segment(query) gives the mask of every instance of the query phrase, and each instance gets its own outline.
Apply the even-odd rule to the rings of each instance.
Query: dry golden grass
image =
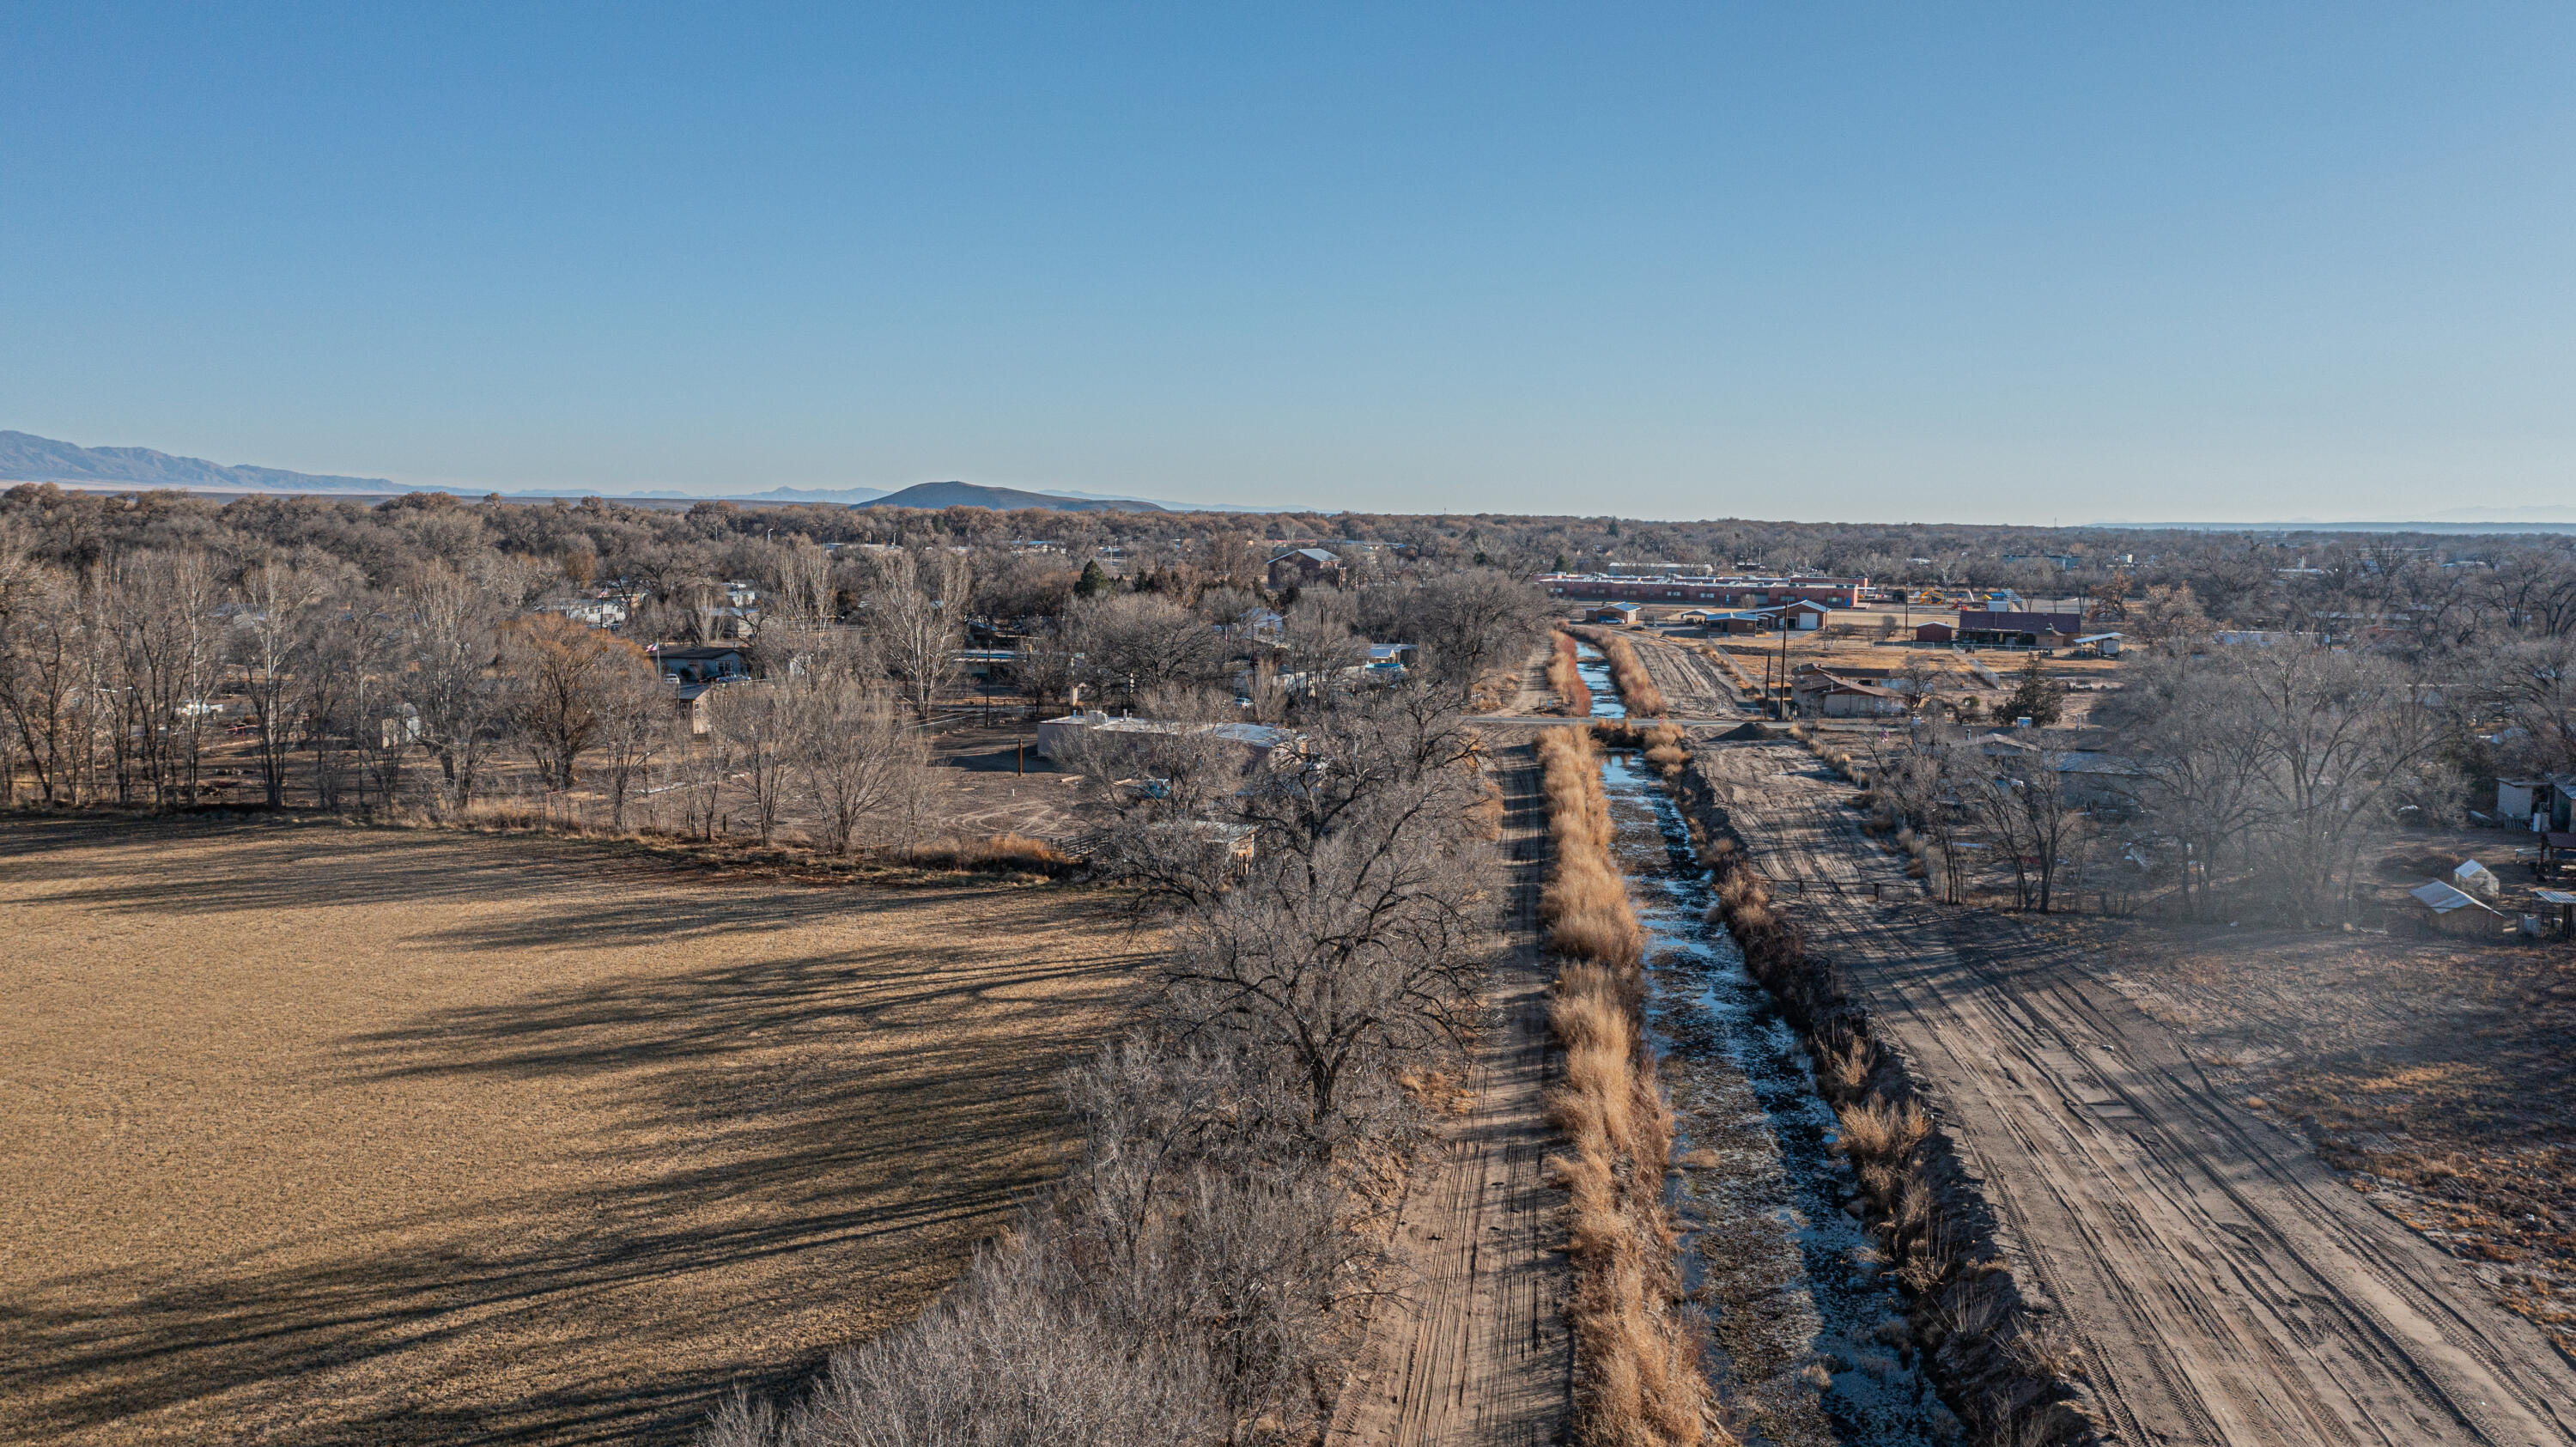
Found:
[[[1550,1120],[1566,1135],[1572,1151],[1555,1164],[1569,1195],[1568,1232],[1577,1285],[1566,1309],[1577,1338],[1579,1433],[1585,1442],[1640,1447],[1702,1442],[1709,1436],[1707,1384],[1699,1371],[1697,1323],[1677,1312],[1676,1229],[1662,1198],[1673,1123],[1640,1022],[1642,937],[1612,850],[1614,834],[1593,737],[1587,730],[1555,729],[1537,742],[1556,858],[1542,901],[1552,949],[1567,959],[1551,989],[1550,1025],[1565,1053],[1563,1078],[1549,1095]]]
[[[1552,633],[1552,646],[1546,667],[1546,676],[1549,687],[1557,694],[1559,713],[1571,717],[1585,717],[1591,713],[1592,696],[1579,671],[1577,646],[1574,639],[1562,630]]]
[[[910,1316],[1022,1199],[1061,1171],[1054,1072],[1119,1018],[1150,939],[1135,938],[1064,889],[931,875],[891,890],[659,859],[628,843],[301,824],[17,818],[0,822],[0,910],[12,922],[11,1005],[0,1029],[0,1197],[10,1203],[0,1282],[9,1386],[0,1392],[0,1440],[56,1443],[685,1441],[713,1397],[738,1378],[767,1382]]]

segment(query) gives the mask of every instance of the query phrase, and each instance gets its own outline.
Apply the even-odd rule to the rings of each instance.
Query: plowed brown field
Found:
[[[911,1314],[1058,1164],[1053,1071],[1116,1021],[1143,946],[1063,888],[974,883],[863,890],[719,875],[594,845],[305,824],[12,820],[0,821],[0,919],[7,920],[7,1006],[0,1020],[0,1441],[367,1443],[682,1441],[713,1396],[737,1379],[770,1382]]]

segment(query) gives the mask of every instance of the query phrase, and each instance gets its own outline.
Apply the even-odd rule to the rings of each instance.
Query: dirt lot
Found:
[[[683,1440],[711,1396],[737,1378],[772,1382],[911,1313],[1056,1165],[1052,1070],[1114,1022],[1145,943],[1101,921],[1064,888],[970,883],[855,892],[655,863],[606,846],[300,824],[137,823],[0,820],[0,894],[11,929],[9,1010],[0,1019],[0,1359],[0,1440],[60,1442],[492,1443]]]
[[[2566,1232],[2565,966],[2530,954],[2460,962],[2442,945],[2233,934],[2163,935],[2146,926],[1938,907],[1861,833],[1850,789],[1793,744],[1704,748],[1703,767],[1766,875],[1809,884],[1778,893],[1822,957],[1836,962],[1941,1102],[1941,1125],[1984,1181],[2023,1285],[2065,1312],[2097,1414],[2121,1442],[2576,1444],[2576,1364],[2504,1304],[2541,1274],[2420,1233],[2373,1202],[2395,1191],[2338,1169],[2457,1171],[2535,1175],[2516,1189],[2448,1208],[2463,1218],[2532,1217],[2499,1249],[2531,1251]],[[2323,1155],[2300,1134],[2313,1119]]]
[[[2134,930],[2111,981],[2184,1040],[2194,1060],[2257,1113],[2293,1128],[2370,1200],[2465,1262],[2498,1298],[2543,1325],[2571,1360],[2576,1360],[2576,1084],[2567,1067],[2576,1054],[2576,950],[2204,928],[2170,933]]]

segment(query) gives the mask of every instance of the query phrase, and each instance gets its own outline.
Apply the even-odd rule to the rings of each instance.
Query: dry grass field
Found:
[[[0,821],[0,915],[9,921],[8,1009],[0,1015],[0,1441],[331,1443],[679,1441],[734,1379],[772,1382],[915,1311],[1057,1166],[1053,1070],[1117,1020],[1142,944],[1063,889],[973,881],[857,891],[659,863],[612,846],[310,824],[19,820]]]

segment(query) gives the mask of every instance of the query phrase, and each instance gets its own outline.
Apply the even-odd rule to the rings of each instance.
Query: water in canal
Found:
[[[1635,908],[1648,939],[1648,1018],[1676,1111],[1677,1205],[1686,1231],[1682,1269],[1709,1322],[1708,1372],[1735,1425],[1750,1441],[1800,1447],[1816,1444],[1929,1444],[1944,1440],[1933,1423],[1944,1414],[1918,1374],[1893,1283],[1884,1276],[1873,1237],[1842,1209],[1856,1189],[1848,1169],[1831,1153],[1834,1114],[1815,1092],[1804,1051],[1722,926],[1705,921],[1715,893],[1692,852],[1681,812],[1650,769],[1630,753],[1606,756],[1605,782]],[[1600,717],[1624,716],[1602,659],[1586,648],[1579,661]]]

